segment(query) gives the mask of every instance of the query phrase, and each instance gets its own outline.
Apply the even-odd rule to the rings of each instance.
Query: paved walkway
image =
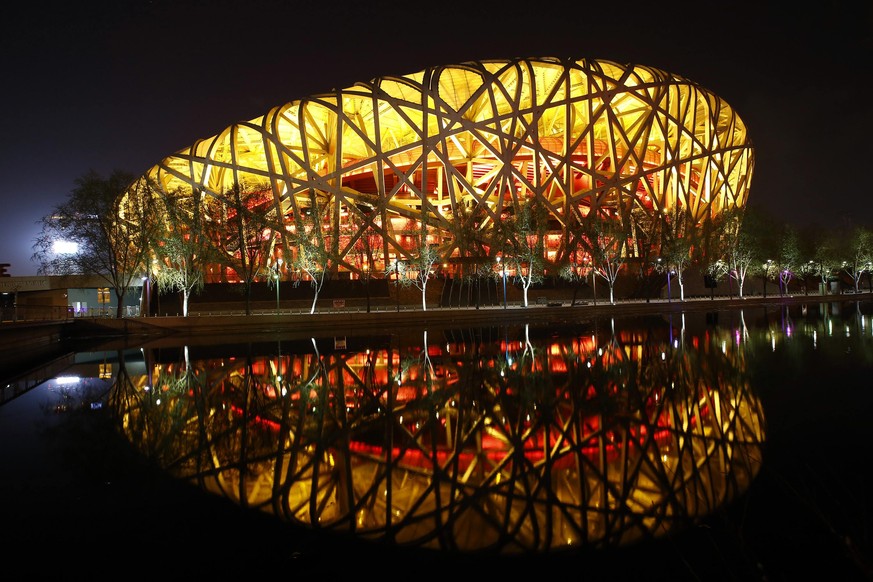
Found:
[[[567,322],[581,318],[617,315],[630,316],[658,313],[672,313],[731,309],[827,302],[853,302],[873,299],[873,293],[855,295],[803,295],[736,298],[721,297],[689,299],[685,301],[649,300],[581,303],[571,307],[569,301],[544,305],[495,305],[475,307],[433,307],[423,310],[418,306],[408,305],[398,308],[384,305],[367,312],[365,308],[347,308],[320,310],[311,315],[307,310],[261,310],[248,315],[243,312],[211,312],[193,313],[187,317],[171,316],[84,319],[76,321],[77,334],[140,336],[192,335],[236,333],[293,333],[305,335],[322,332],[341,333],[371,329],[375,333],[385,333],[401,326],[415,325],[452,326],[500,322],[521,323],[527,321]]]

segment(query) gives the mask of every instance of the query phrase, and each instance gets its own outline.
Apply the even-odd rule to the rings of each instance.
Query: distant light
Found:
[[[55,254],[74,254],[78,252],[78,243],[62,240],[53,242],[53,250]]]
[[[80,382],[81,378],[77,376],[59,376],[54,379],[58,385],[65,385],[76,384]]]

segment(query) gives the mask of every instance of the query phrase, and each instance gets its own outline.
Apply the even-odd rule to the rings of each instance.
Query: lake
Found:
[[[574,569],[582,579],[793,580],[817,570],[839,580],[870,580],[871,551],[866,466],[873,458],[868,431],[872,405],[873,321],[870,302],[815,303],[776,307],[769,306],[630,317],[583,317],[568,321],[471,327],[409,326],[362,335],[307,337],[300,333],[190,338],[181,346],[169,339],[69,353],[13,388],[0,409],[0,433],[6,545],[12,557],[34,550],[52,558],[37,565],[61,573],[116,573],[359,575],[364,567],[385,579],[427,574],[533,575]]]

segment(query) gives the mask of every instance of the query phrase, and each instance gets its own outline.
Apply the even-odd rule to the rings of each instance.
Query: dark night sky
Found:
[[[234,123],[254,118],[276,105],[378,76],[412,73],[429,66],[493,58],[549,56],[602,59],[653,66],[689,78],[724,98],[746,122],[756,149],[756,169],[749,201],[794,224],[873,225],[873,194],[867,174],[873,169],[873,2],[819,2],[807,9],[806,3],[726,2],[647,2],[640,9],[627,2],[546,1],[525,3],[524,12],[503,1],[449,0],[417,4],[395,0],[373,0],[359,3],[201,0],[85,1],[62,3],[15,3],[4,11],[0,49],[3,76],[2,115],[0,263],[10,263],[12,276],[36,275],[37,265],[30,260],[38,220],[68,196],[76,178],[93,169],[106,176],[117,168],[139,175],[167,155]]]

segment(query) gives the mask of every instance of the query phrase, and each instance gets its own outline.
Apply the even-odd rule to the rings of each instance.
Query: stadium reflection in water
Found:
[[[548,553],[571,547],[613,547],[685,529],[742,494],[759,471],[766,424],[761,405],[750,386],[744,355],[743,332],[706,326],[696,336],[660,317],[635,328],[619,331],[607,321],[538,328],[525,325],[460,331],[430,329],[408,337],[335,338],[144,350],[145,367],[122,365],[109,401],[126,436],[139,450],[175,476],[195,482],[205,490],[305,527],[348,533],[381,543],[457,552]]]

